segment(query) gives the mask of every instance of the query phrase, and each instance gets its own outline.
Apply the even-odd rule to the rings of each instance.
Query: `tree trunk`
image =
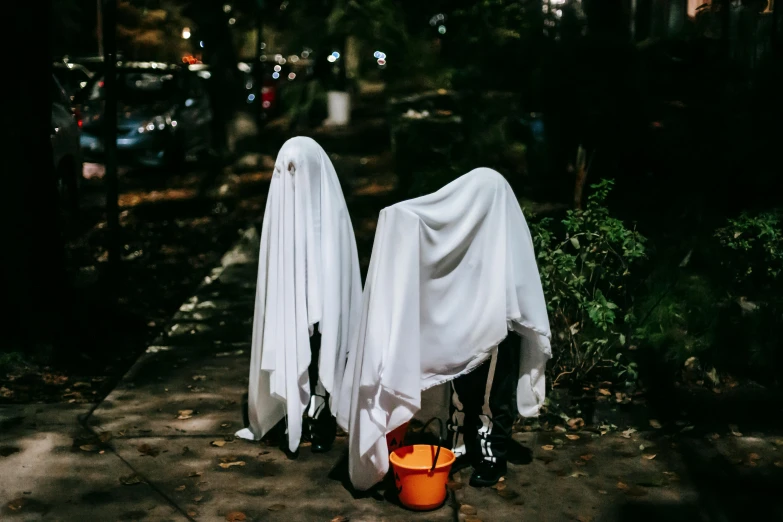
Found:
[[[182,13],[195,21],[202,36],[198,37],[205,41],[204,62],[210,66],[211,78],[209,83],[213,118],[212,136],[214,145],[219,154],[224,158],[229,154],[228,145],[228,127],[233,118],[236,109],[240,83],[238,78],[237,55],[226,13],[222,10],[223,2],[206,2],[187,6]]]
[[[106,214],[108,233],[107,253],[108,253],[110,291],[114,291],[117,280],[120,261],[119,236],[120,232],[118,203],[117,140],[117,85],[116,64],[117,58],[116,19],[117,6],[115,0],[106,0],[102,10],[103,18],[101,22],[103,30],[104,64],[105,69],[104,80],[104,113],[103,118],[104,128],[105,172],[106,198]]]

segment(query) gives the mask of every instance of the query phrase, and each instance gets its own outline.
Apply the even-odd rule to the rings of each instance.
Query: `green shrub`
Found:
[[[0,353],[0,374],[12,371],[27,364],[25,357],[20,352],[13,351],[9,352],[4,352]]]
[[[645,314],[635,335],[646,348],[651,349],[654,356],[669,364],[673,372],[682,369],[690,357],[697,357],[698,364],[690,364],[687,373],[693,379],[710,377],[705,383],[718,384],[718,374],[771,382],[779,379],[779,372],[783,365],[783,236],[779,211],[754,214],[743,214],[735,219],[730,219],[710,237],[694,239],[689,258],[697,260],[678,267],[671,262],[659,261],[661,266],[650,278],[647,289],[638,308]]]
[[[737,219],[729,219],[727,226],[717,230],[715,235],[723,249],[721,264],[731,281],[731,288],[736,293],[758,299],[780,298],[781,283],[783,283],[783,225],[780,211],[762,213],[755,215],[744,213]]]
[[[781,210],[756,214],[744,213],[736,219],[729,219],[727,226],[718,229],[715,234],[720,246],[718,256],[720,262],[719,283],[726,288],[725,295],[728,302],[724,316],[718,325],[721,329],[719,336],[722,342],[718,347],[719,362],[729,371],[746,370],[750,377],[779,381],[779,371],[783,366],[783,223]]]
[[[651,276],[650,287],[639,300],[638,307],[642,316],[636,335],[646,349],[652,349],[655,357],[659,357],[675,371],[682,368],[688,359],[694,356],[708,363],[710,352],[715,346],[716,323],[720,312],[721,302],[725,297],[709,278],[702,274],[686,272],[675,266],[663,267]]]
[[[554,362],[550,366],[553,385],[566,381],[579,382],[596,370],[608,371],[617,377],[633,383],[637,378],[636,365],[628,356],[629,337],[635,323],[632,290],[629,286],[633,269],[645,256],[645,239],[641,234],[610,215],[604,204],[613,184],[609,179],[592,186],[593,190],[584,211],[570,210],[562,221],[562,231],[556,231],[550,217],[530,224],[538,259],[538,266],[548,306],[553,337]]]

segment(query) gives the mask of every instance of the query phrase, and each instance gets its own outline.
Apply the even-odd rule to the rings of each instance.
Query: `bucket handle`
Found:
[[[441,448],[443,446],[444,442],[443,430],[444,426],[442,419],[438,417],[433,417],[425,423],[421,430],[423,433],[432,421],[438,421],[439,425],[438,436],[438,443],[436,453],[433,462],[432,468],[430,469],[430,473],[434,472],[435,467],[436,467]]]

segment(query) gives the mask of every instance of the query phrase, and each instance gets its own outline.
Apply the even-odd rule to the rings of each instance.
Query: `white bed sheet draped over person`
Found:
[[[293,452],[298,448],[302,432],[302,417],[310,399],[308,368],[311,361],[310,336],[316,323],[322,336],[318,370],[319,382],[331,396],[331,410],[336,411],[334,391],[340,389],[349,343],[349,333],[360,312],[361,281],[355,237],[343,194],[333,165],[324,150],[311,138],[297,137],[286,141],[277,156],[262,227],[252,340],[248,398],[250,427],[236,432],[238,437],[257,441],[287,415],[289,449]]]
[[[521,335],[520,372],[517,390],[517,408],[522,416],[536,416],[545,396],[544,367],[551,356],[549,323],[530,233],[515,195],[504,178],[493,170],[479,167],[432,194],[393,205],[380,213],[363,299],[362,313],[356,333],[356,344],[351,346],[337,417],[338,424],[349,432],[349,468],[353,486],[364,491],[380,481],[388,470],[388,453],[385,434],[411,419],[420,408],[421,391],[469,372],[489,358],[493,349],[513,330]]]

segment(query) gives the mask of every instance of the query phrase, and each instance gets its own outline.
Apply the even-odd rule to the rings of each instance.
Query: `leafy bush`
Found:
[[[25,357],[19,352],[13,351],[9,352],[4,352],[0,353],[0,374],[12,371],[27,364]]]
[[[719,326],[721,343],[718,347],[719,362],[730,371],[745,370],[754,378],[779,379],[779,371],[783,366],[783,264],[783,227],[782,212],[778,210],[754,215],[746,213],[735,219],[729,219],[727,226],[717,230],[715,235],[721,247],[719,253],[721,282],[725,285],[728,305]]]
[[[743,214],[735,219],[730,219],[710,237],[694,240],[692,246],[693,260],[678,267],[665,262],[650,278],[649,286],[639,306],[646,314],[637,331],[637,337],[663,362],[669,363],[674,371],[688,367],[686,373],[695,380],[709,376],[708,383],[718,384],[718,374],[764,381],[777,381],[783,364],[783,270],[783,231],[779,211],[754,214]],[[688,360],[695,356],[697,363]]]
[[[530,224],[538,259],[538,265],[547,302],[553,337],[554,364],[550,365],[553,385],[564,381],[579,382],[596,370],[612,370],[614,375],[632,382],[637,379],[636,366],[627,355],[630,334],[635,321],[630,283],[632,270],[645,256],[645,239],[641,234],[610,215],[604,204],[614,182],[605,179],[594,186],[584,211],[569,211],[562,221],[562,233],[555,232],[551,218],[546,218]]]
[[[731,277],[733,290],[747,296],[758,298],[773,298],[781,296],[780,286],[783,281],[783,223],[781,219],[781,211],[761,213],[757,215],[743,214],[738,219],[729,219],[727,226],[717,230],[715,235],[724,249],[721,264]]]
[[[650,278],[650,286],[638,302],[638,308],[643,316],[635,335],[647,349],[651,349],[654,356],[660,358],[659,363],[670,365],[671,372],[683,368],[687,360],[694,356],[707,363],[716,341],[716,324],[720,311],[720,304],[725,295],[704,274],[690,273],[674,266],[661,266]]]
[[[327,117],[326,100],[326,92],[320,81],[302,81],[291,85],[282,91],[281,100],[283,106],[287,108],[287,114],[290,120],[291,128],[316,126]]]

